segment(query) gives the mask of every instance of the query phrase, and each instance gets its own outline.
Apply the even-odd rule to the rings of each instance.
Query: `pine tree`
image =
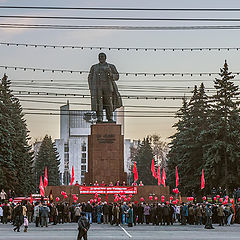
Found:
[[[205,145],[205,153],[204,158],[206,162],[205,165],[205,177],[207,184],[211,187],[221,186],[226,188],[227,190],[231,190],[239,185],[240,173],[240,127],[239,106],[239,102],[235,100],[239,94],[239,88],[231,81],[234,77],[230,71],[229,73],[226,60],[223,69],[220,69],[220,79],[215,79],[215,84],[216,94],[212,97],[210,113],[210,122],[208,131],[206,133],[209,143]]]
[[[10,189],[14,189],[14,185],[15,185],[17,180],[16,177],[15,165],[13,161],[13,150],[11,138],[11,133],[13,132],[13,128],[11,122],[7,113],[8,112],[4,103],[0,100],[0,153],[0,188]]]
[[[183,107],[180,111],[180,116],[182,119],[175,125],[177,128],[177,133],[172,137],[173,139],[171,143],[171,150],[169,156],[169,165],[168,163],[169,175],[171,184],[175,185],[175,167],[177,166],[179,171],[180,181],[180,189],[186,194],[191,194],[192,192],[199,193],[200,187],[199,188],[201,170],[204,164],[203,159],[203,147],[206,142],[204,137],[202,136],[205,132],[207,128],[208,98],[205,93],[204,85],[202,83],[198,91],[197,85],[194,87],[193,94],[188,104],[184,100]]]
[[[153,154],[149,139],[147,138],[145,138],[140,144],[136,155],[134,159],[135,163],[136,162],[138,173],[139,181],[141,181],[146,185],[152,185],[157,183],[155,179],[152,175],[151,169],[151,165],[153,156]]]
[[[18,99],[14,97],[10,89],[11,83],[6,75],[2,78],[1,87],[0,98],[3,103],[6,107],[7,111],[6,110],[7,117],[10,122],[13,129],[9,132],[10,134],[10,140],[12,144],[13,153],[12,157],[14,164],[14,168],[17,180],[14,184],[14,188],[11,190],[15,190],[16,194],[23,195],[30,194],[33,189],[33,183],[32,162],[32,158],[31,147],[28,143],[29,139],[28,132],[21,105]]]
[[[60,162],[58,153],[56,148],[51,138],[47,135],[46,135],[43,140],[38,153],[34,167],[35,181],[36,188],[38,188],[40,181],[40,179],[41,175],[44,179],[45,171],[45,167],[47,167],[48,181],[48,185],[51,186],[55,186],[60,185],[60,173],[59,168]]]

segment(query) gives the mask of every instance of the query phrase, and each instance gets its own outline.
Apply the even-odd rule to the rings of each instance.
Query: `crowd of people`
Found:
[[[33,204],[21,202],[16,204],[12,203],[4,203],[0,205],[0,212],[1,222],[4,224],[11,223],[15,226],[14,230],[20,231],[20,227],[24,222],[25,232],[29,222],[35,222],[35,227],[48,227],[48,223],[55,224],[62,224],[70,222],[78,222],[83,212],[86,216],[90,223],[107,224],[115,225],[126,224],[131,227],[137,224],[170,225],[177,223],[184,225],[188,224],[193,225],[205,225],[206,228],[212,228],[212,223],[219,224],[220,226],[229,225],[235,223],[240,224],[240,203],[236,204],[235,211],[231,204],[226,204],[194,203],[192,202],[182,203],[178,205],[170,203],[154,203],[150,204],[146,203],[128,203],[124,202],[118,203],[109,203],[105,202],[93,203],[88,202],[69,205],[67,202],[49,203],[49,204],[37,202]]]

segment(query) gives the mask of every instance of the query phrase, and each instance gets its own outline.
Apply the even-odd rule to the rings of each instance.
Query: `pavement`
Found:
[[[156,240],[171,240],[175,239],[186,240],[222,240],[220,239],[229,240],[236,239],[240,240],[240,225],[235,224],[235,225],[219,227],[218,225],[214,225],[215,229],[209,230],[204,229],[204,226],[188,226],[190,225],[183,226],[176,224],[172,226],[155,226],[143,224],[144,225],[138,225],[131,228],[124,226],[114,226],[102,224],[92,224],[88,234],[88,240],[126,240],[124,239],[143,240],[147,239]],[[15,232],[14,233],[12,224],[0,224],[0,240],[76,240],[78,232],[76,223],[65,223],[67,224],[50,225],[47,227],[40,228],[42,227],[35,228],[34,224],[30,224],[27,233],[23,232],[23,227],[21,227],[21,233]]]

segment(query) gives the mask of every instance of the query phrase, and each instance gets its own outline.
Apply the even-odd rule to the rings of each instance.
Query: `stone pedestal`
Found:
[[[103,180],[108,185],[111,181],[114,185],[118,180],[122,182],[127,180],[127,175],[124,171],[124,137],[121,133],[121,126],[114,123],[100,123],[102,124],[91,125],[91,134],[88,138],[88,171],[85,175],[85,183],[88,185],[96,181],[100,184]]]

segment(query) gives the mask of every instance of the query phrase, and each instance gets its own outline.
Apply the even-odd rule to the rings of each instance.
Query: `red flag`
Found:
[[[157,175],[158,182],[158,186],[162,185],[161,184],[161,177],[160,170],[160,166],[158,166]]]
[[[234,211],[233,218],[233,223],[235,221],[235,217],[236,213],[235,207],[234,198],[233,199],[232,206]]]
[[[30,204],[34,203],[33,202],[33,198],[31,193]]]
[[[201,189],[205,188],[205,182],[203,168],[202,170],[201,183]]]
[[[48,184],[47,170],[47,167],[45,167],[45,171],[44,184],[44,188],[46,188]]]
[[[44,187],[42,179],[42,175],[40,178],[40,186],[39,184],[40,194],[43,198],[45,194],[45,192]]]
[[[134,181],[135,183],[138,179],[138,174],[136,164],[136,162],[134,162],[133,172],[134,174]]]
[[[177,169],[177,165],[175,169],[176,173],[176,189],[178,187],[179,183],[179,178]]]
[[[74,172],[74,167],[72,165],[72,170],[71,181],[70,185],[72,185],[75,179]]]
[[[152,175],[155,179],[157,179],[156,172],[155,173],[155,168],[154,159],[152,159],[151,169]]]
[[[162,177],[162,183],[164,186],[165,188],[166,186],[165,182],[166,178],[165,168],[163,168]]]

